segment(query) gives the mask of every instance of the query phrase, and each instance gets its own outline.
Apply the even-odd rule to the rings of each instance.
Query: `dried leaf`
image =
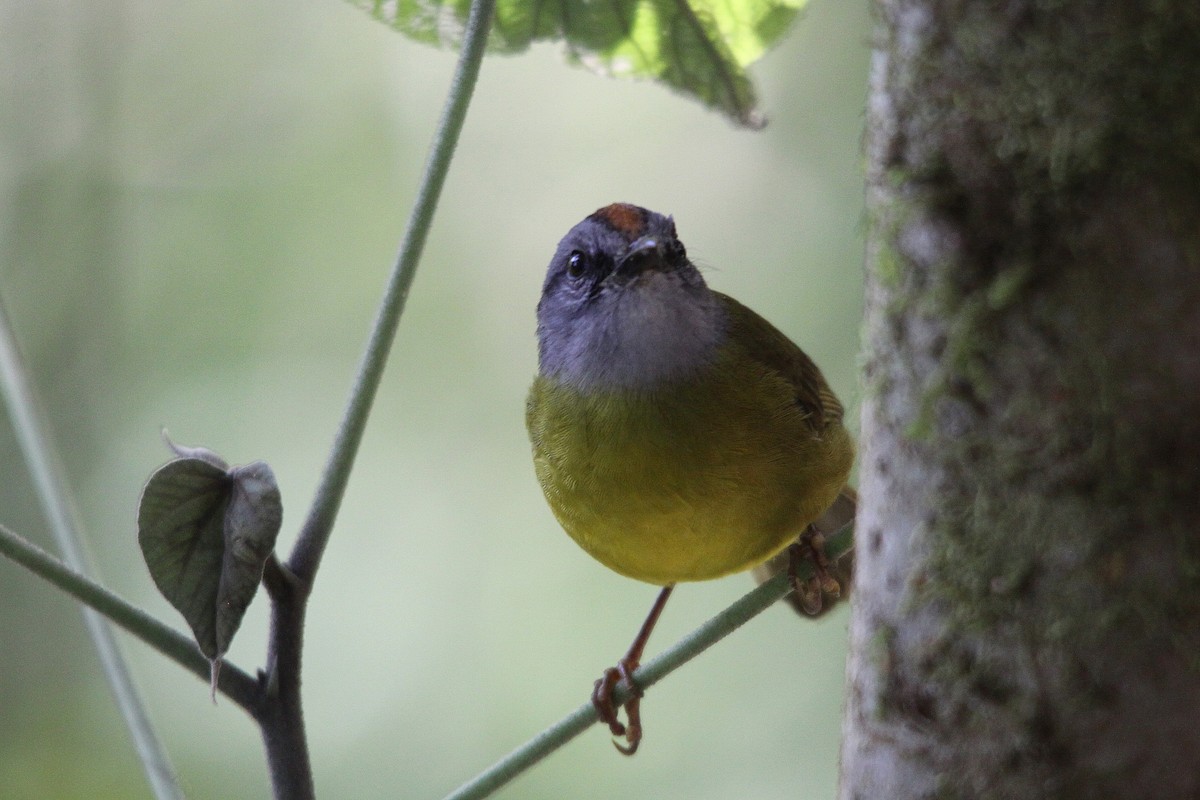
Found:
[[[227,469],[224,461],[210,451],[171,447],[190,455],[170,461],[152,474],[143,491],[138,515],[139,545],[156,586],[187,621],[202,652],[213,662],[214,683],[220,659],[227,650],[260,583],[264,565],[271,552],[282,521],[280,494],[271,468],[263,462]]]

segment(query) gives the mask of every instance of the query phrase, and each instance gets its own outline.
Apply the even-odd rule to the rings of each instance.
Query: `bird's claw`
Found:
[[[624,737],[628,744],[624,745],[615,740],[613,742],[615,748],[624,755],[631,756],[637,751],[642,737],[642,729],[640,721],[640,701],[645,693],[633,679],[632,674],[637,665],[621,660],[616,666],[606,669],[601,678],[595,682],[592,697],[592,703],[601,721],[607,725],[614,737]],[[622,724],[618,719],[617,708],[613,700],[613,689],[623,680],[629,688],[631,695],[629,700],[625,703],[628,724]]]
[[[788,576],[806,613],[816,615],[822,610],[824,594],[836,598],[840,596],[841,588],[836,578],[830,573],[830,563],[826,554],[824,536],[815,526],[810,526],[789,549]],[[814,574],[809,579],[801,580],[798,576],[799,562],[806,560],[813,564]]]

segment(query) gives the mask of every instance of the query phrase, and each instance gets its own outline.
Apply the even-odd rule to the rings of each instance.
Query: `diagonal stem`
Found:
[[[71,595],[205,681],[210,679],[210,664],[191,638],[167,625],[66,565],[60,560],[0,524],[0,553]],[[256,679],[226,661],[221,668],[218,690],[249,713],[254,715],[261,694]]]
[[[271,629],[267,660],[266,701],[256,717],[260,725],[276,800],[313,800],[314,788],[300,695],[304,616],[308,598],[337,515],[433,217],[478,76],[496,0],[473,0],[457,66],[406,232],[383,297],[346,408],[315,497],[288,561],[268,564],[267,585],[272,597]]]
[[[786,572],[781,572],[744,596],[635,671],[632,678],[641,689],[649,688],[791,592],[792,585]],[[596,707],[589,701],[558,722],[547,728],[489,768],[447,796],[444,800],[481,800],[489,796],[599,721]],[[825,547],[828,557],[835,562],[853,548],[853,526],[848,526],[827,539]],[[629,701],[630,695],[626,686],[620,683],[613,693],[614,705],[619,706]],[[813,575],[813,564],[805,562],[797,566],[797,577],[804,579]]]
[[[64,470],[42,417],[29,374],[22,358],[6,311],[0,300],[0,378],[12,423],[43,509],[55,539],[67,565],[84,575],[94,572],[84,547],[82,529],[68,489]],[[104,618],[90,608],[83,607],[85,625],[101,660],[102,667],[122,716],[129,731],[151,788],[158,800],[173,800],[184,796],[165,751],[152,725],[128,667]]]
[[[473,0],[455,73],[414,206],[388,283],[339,429],[313,503],[288,562],[289,569],[300,579],[311,584],[331,532],[407,298],[464,121],[480,68],[496,0]]]

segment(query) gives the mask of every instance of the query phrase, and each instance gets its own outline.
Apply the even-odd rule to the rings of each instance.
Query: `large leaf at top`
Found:
[[[745,70],[781,37],[806,0],[498,0],[488,48],[501,52],[518,52],[537,40],[563,40],[570,60],[601,73],[657,80],[727,114],[739,124],[758,128],[763,124],[754,89]],[[351,0],[381,20],[409,36],[427,43],[454,46],[461,40],[471,0]]]

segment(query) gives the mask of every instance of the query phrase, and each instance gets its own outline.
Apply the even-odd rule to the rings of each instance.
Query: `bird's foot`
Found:
[[[595,682],[592,697],[592,703],[601,721],[607,724],[613,737],[624,737],[627,743],[623,745],[614,739],[614,747],[624,755],[631,756],[636,752],[642,737],[642,729],[640,719],[640,701],[644,694],[631,675],[638,665],[636,661],[621,659],[616,666],[605,670],[602,677]],[[632,695],[625,705],[628,724],[623,724],[618,720],[617,709],[613,699],[613,690],[623,679]]]
[[[830,571],[830,563],[825,551],[825,536],[815,527],[810,525],[794,544],[789,546],[788,577],[806,613],[816,615],[822,610],[824,594],[836,598],[840,596],[841,587]],[[802,561],[809,561],[813,566],[813,575],[807,579],[801,580],[798,575],[799,566]]]
[[[662,588],[651,610],[626,654],[617,663],[615,667],[608,668],[600,679],[595,682],[591,700],[599,719],[607,725],[614,737],[624,737],[627,743],[623,745],[614,740],[613,745],[624,755],[630,756],[635,753],[642,738],[642,728],[640,718],[640,701],[644,693],[632,675],[637,668],[651,633],[673,589],[674,584],[668,584]],[[618,720],[616,704],[613,699],[613,690],[623,680],[629,690],[629,698],[625,704],[628,724],[624,725]]]

